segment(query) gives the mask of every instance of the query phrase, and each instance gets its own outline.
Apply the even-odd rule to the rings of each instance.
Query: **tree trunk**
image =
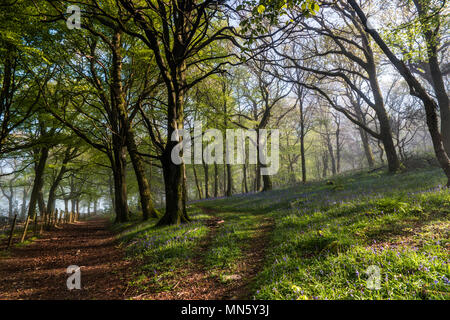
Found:
[[[201,199],[203,198],[201,184],[200,186],[196,170],[196,165],[194,164],[192,165],[194,177],[197,190],[198,194],[198,198]]]
[[[27,207],[28,190],[29,190],[27,186],[24,186],[23,189],[22,197],[22,201],[21,210],[20,219],[25,219]]]
[[[38,193],[38,204],[42,225],[47,229],[48,229],[50,224],[50,219],[51,211],[48,211],[45,204],[42,188]],[[35,235],[37,232],[37,219],[35,219],[34,229]]]
[[[389,172],[393,173],[397,172],[400,168],[400,161],[399,161],[393,140],[391,127],[387,113],[384,104],[383,98],[379,86],[377,77],[375,64],[371,63],[367,71],[369,76],[369,80],[374,98],[375,110],[380,127],[380,137],[384,147],[388,164],[388,168]]]
[[[247,180],[247,165],[245,162],[243,165],[243,179],[244,193],[248,193],[249,192]]]
[[[323,167],[322,178],[326,178],[327,177],[328,169],[328,160],[329,162],[328,156],[328,152],[324,152],[323,161]]]
[[[76,210],[76,202],[75,198],[72,198],[71,201],[71,209],[69,217],[69,221],[70,223],[74,222],[74,218]]]
[[[230,164],[226,164],[227,174],[227,183],[226,196],[229,197],[232,195],[233,184],[232,173],[231,166]]]
[[[222,189],[224,197],[226,194],[227,184],[227,180],[226,167],[224,164],[223,169],[223,180],[222,178],[223,183],[223,187]]]
[[[427,118],[427,123],[432,140],[436,156],[447,178],[447,187],[450,187],[450,159],[445,151],[441,135],[438,128],[438,121],[436,111],[436,106],[434,102],[430,99],[423,98],[424,105],[426,110]]]
[[[35,177],[31,194],[30,199],[28,211],[28,219],[34,219],[36,216],[36,206],[38,201],[39,193],[42,189],[44,181],[43,182],[43,177],[45,169],[45,165],[48,158],[49,152],[49,147],[44,147],[40,149],[39,159],[35,165]],[[23,242],[25,238],[27,230],[28,224],[27,222],[23,235],[21,242]]]
[[[129,220],[129,210],[127,200],[126,165],[126,145],[131,146],[132,153],[137,151],[133,143],[134,139],[127,139],[131,128],[128,120],[124,94],[122,83],[122,57],[121,53],[122,47],[121,32],[117,28],[114,33],[111,47],[112,51],[112,62],[111,77],[112,81],[111,90],[111,98],[112,110],[111,114],[113,127],[115,131],[112,138],[113,155],[109,155],[112,169],[114,174],[116,222],[125,222]],[[147,202],[142,210],[148,210]]]
[[[388,168],[389,172],[393,173],[397,172],[400,168],[400,164],[392,137],[392,134],[390,130],[390,125],[387,125],[388,121],[387,118],[382,121],[386,123],[380,123],[380,133],[382,137],[381,140],[382,141],[388,164]]]
[[[186,186],[185,167],[184,163],[176,164],[172,161],[172,151],[181,140],[172,142],[171,138],[175,131],[183,128],[184,98],[184,92],[176,90],[173,87],[169,86],[167,125],[168,129],[167,133],[168,139],[161,157],[161,162],[163,169],[163,175],[165,184],[166,202],[166,209],[164,215],[157,224],[159,226],[165,225],[178,224],[190,221],[186,209]],[[185,83],[185,63],[177,69],[177,86],[181,84]]]
[[[110,174],[108,178],[109,180],[109,191],[111,202],[111,206],[112,212],[115,212],[115,203],[114,186],[114,174],[113,171],[111,176]]]
[[[359,131],[364,150],[365,156],[367,160],[369,168],[373,168],[375,164],[375,162],[372,150],[370,144],[369,140],[368,133],[360,127],[358,129]]]
[[[273,189],[272,182],[270,175],[262,175],[263,185],[262,192],[269,191]],[[261,166],[264,167],[266,166]]]
[[[375,162],[374,157],[371,146],[370,147],[369,133],[360,126],[358,126],[358,128],[363,146],[364,151],[368,164],[369,168],[373,168],[375,166]],[[351,95],[349,95],[350,100],[351,99],[354,110],[358,121],[362,123],[365,127],[367,125],[365,117],[361,109],[361,106],[360,99],[354,101]],[[378,139],[377,137],[377,141],[379,141]]]
[[[445,150],[441,135],[439,131],[438,122],[436,111],[438,106],[428,94],[424,88],[416,78],[411,73],[403,61],[399,60],[382,39],[376,30],[367,28],[365,29],[372,37],[394,66],[399,72],[408,84],[411,94],[419,98],[423,103],[426,114],[427,124],[432,140],[435,153],[438,160],[442,168],[448,179],[447,186],[450,187],[450,159]],[[348,0],[348,2],[353,8],[364,25],[367,26],[367,18],[355,0]]]
[[[119,223],[125,222],[129,220],[129,212],[127,200],[127,194],[126,171],[126,160],[125,147],[116,141],[113,147],[114,149],[114,158],[112,162],[112,166],[114,179],[114,194],[116,218],[114,222]]]
[[[203,162],[204,175],[205,179],[205,197],[207,200],[210,196],[209,191],[209,167],[207,163]],[[215,162],[214,164],[216,169],[217,164]],[[215,182],[215,190],[216,188],[216,180]],[[216,193],[216,189],[215,192],[215,197],[217,196]]]
[[[340,129],[339,124],[340,126],[339,122],[337,125],[338,126],[336,132],[335,137],[336,135],[336,170],[338,174],[341,172],[341,144]]]
[[[326,142],[328,151],[331,162],[332,176],[336,175],[337,172],[336,161],[333,148],[330,137],[328,131],[326,134]]]
[[[63,178],[63,177],[67,170],[67,166],[68,162],[72,159],[77,151],[77,148],[73,149],[70,147],[68,147],[65,152],[63,160],[61,164],[61,167],[57,175],[50,188],[47,203],[47,208],[48,212],[53,212],[55,208],[55,204],[56,200],[55,195],[58,187]]]
[[[177,165],[172,162],[170,155],[164,154],[162,160],[163,174],[165,186],[166,204],[166,208],[164,216],[159,221],[156,225],[160,226],[165,225],[178,224],[190,221],[184,210],[183,192],[184,194],[183,182],[184,176],[182,164]]]
[[[440,68],[438,58],[439,33],[439,27],[433,30],[431,29],[433,25],[423,25],[424,35],[427,47],[428,64],[431,81],[439,107],[441,120],[441,132],[443,144],[448,157],[450,157],[450,113],[449,98],[446,89],[443,75]],[[423,19],[420,21],[427,21],[427,12],[429,8],[427,8],[426,3],[422,3],[418,0],[413,0],[414,4],[417,9],[419,16]],[[441,24],[440,14],[434,17],[439,20],[436,23]]]
[[[224,182],[224,184],[226,180],[226,189],[225,193],[226,197],[230,197],[232,195],[233,187],[232,171],[231,164],[226,164],[226,174],[227,178]],[[227,85],[225,81],[222,84],[223,109],[224,115],[224,128],[228,128],[228,114],[227,95]],[[226,156],[224,151],[224,159],[226,159]],[[225,179],[225,174],[224,177]]]
[[[214,197],[216,198],[218,197],[219,183],[219,178],[218,167],[217,163],[214,163]]]
[[[64,209],[65,207],[64,214],[64,220],[65,224],[67,222],[67,218],[69,213],[68,204],[68,198],[64,198]]]
[[[47,203],[47,208],[49,212],[51,212],[55,209],[56,195],[56,191],[61,181],[66,170],[65,164],[61,169],[55,180],[53,182],[49,190],[49,193]]]
[[[128,127],[127,130],[127,148],[129,153],[136,177],[138,184],[140,196],[140,200],[143,213],[143,219],[147,221],[149,217],[156,218],[158,217],[158,213],[155,209],[152,201],[149,183],[145,175],[145,168],[143,160],[141,156],[138,151],[135,141],[135,137],[132,128]]]
[[[183,214],[186,218],[187,216],[187,212],[186,205],[188,201],[187,186],[187,182],[186,167],[184,163],[182,164],[183,176],[183,183],[182,187],[183,193],[182,192],[183,198],[182,197]]]
[[[261,171],[260,152],[260,147],[259,138],[260,140],[259,134],[259,130],[257,130],[257,142],[258,142],[256,147],[257,157],[257,163],[255,166],[255,190],[253,191],[257,192],[261,191]]]
[[[434,90],[438,101],[440,113],[441,123],[441,131],[443,144],[448,157],[450,157],[450,114],[449,99],[447,94],[445,88],[442,75],[437,58],[437,53],[434,49],[429,58],[429,63],[432,77],[434,85]]]
[[[8,203],[8,221],[11,221],[13,218],[13,210],[14,202],[13,204],[14,197],[14,193],[12,187],[10,187],[10,193],[8,196],[4,191],[3,194],[7,199]]]
[[[303,127],[302,125],[300,140],[301,158],[302,177],[302,183],[305,184],[307,180],[306,163],[305,149],[304,134]]]
[[[76,201],[76,208],[75,221],[79,221],[80,212],[79,209],[80,198],[77,198]]]

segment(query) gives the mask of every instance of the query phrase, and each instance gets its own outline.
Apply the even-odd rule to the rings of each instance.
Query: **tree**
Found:
[[[268,69],[270,66],[265,58],[247,62],[247,66],[253,78],[244,85],[247,87],[242,96],[248,104],[247,114],[241,113],[238,115],[248,120],[249,124],[244,124],[236,122],[240,127],[247,129],[252,129],[256,130],[257,137],[257,141],[253,142],[257,144],[257,163],[255,175],[255,187],[256,191],[268,191],[272,189],[272,182],[269,175],[262,175],[263,184],[261,187],[261,168],[267,166],[262,161],[259,149],[262,144],[260,134],[260,130],[268,127],[275,108],[280,105],[281,101],[288,96],[292,88],[287,88],[286,83],[278,80]],[[288,113],[286,112],[276,119],[278,122]]]
[[[450,187],[450,159],[445,150],[441,134],[439,131],[438,120],[436,111],[438,106],[437,104],[408,68],[405,63],[405,62],[396,57],[396,56],[381,37],[375,29],[367,27],[367,17],[355,0],[348,0],[349,5],[354,9],[355,13],[359,18],[365,29],[371,36],[404,79],[410,88],[410,93],[421,100],[424,106],[426,114],[427,124],[432,140],[435,153],[438,160],[442,168],[448,179],[447,187]]]
[[[4,197],[7,199],[8,203],[8,217],[11,221],[15,215],[13,214],[14,208],[15,186],[16,181],[19,177],[18,173],[14,174],[8,179],[3,178],[4,181],[0,183],[0,190]],[[18,164],[14,161],[11,163],[6,162],[5,164],[9,167],[16,168]],[[3,176],[4,174],[3,169],[0,169],[0,175]]]
[[[114,177],[115,207],[118,222],[128,221],[127,185],[126,180],[126,150],[129,153],[138,182],[144,221],[150,217],[157,217],[157,213],[153,206],[150,194],[150,188],[146,178],[144,164],[136,143],[132,122],[139,109],[135,105],[132,109],[127,107],[131,104],[139,104],[142,99],[142,95],[148,94],[149,86],[137,84],[133,86],[131,78],[134,74],[136,65],[125,64],[127,74],[123,70],[123,53],[125,45],[120,28],[113,24],[105,26],[96,27],[89,25],[82,25],[91,35],[87,43],[82,43],[76,38],[71,40],[75,47],[75,53],[81,56],[82,60],[70,60],[66,62],[71,69],[64,72],[72,72],[85,83],[78,81],[72,82],[72,89],[77,86],[84,96],[83,100],[79,101],[71,100],[71,105],[62,106],[66,109],[71,107],[85,116],[87,121],[95,122],[95,127],[104,131],[97,133],[107,140],[98,141],[98,137],[88,134],[89,129],[82,123],[76,125],[50,108],[49,109],[56,118],[69,127],[78,135],[92,146],[105,153],[109,158]],[[94,113],[92,107],[87,111],[83,108],[91,103],[92,99],[98,99],[93,108],[98,108]],[[102,61],[102,52],[108,52],[111,59],[106,61]],[[137,101],[128,101],[125,97],[133,97],[137,94]],[[94,90],[89,92],[83,85],[90,84]],[[128,53],[133,50],[133,44],[130,42],[131,48]],[[143,90],[135,94],[134,90]],[[71,90],[66,85],[67,93]],[[107,124],[103,123],[106,117]],[[99,110],[97,104],[102,107]]]
[[[440,111],[441,129],[442,138],[447,155],[450,154],[450,113],[449,100],[445,86],[444,76],[450,74],[450,63],[447,58],[448,43],[445,39],[445,35],[449,27],[448,21],[445,20],[445,13],[446,1],[417,0],[409,1],[400,0],[397,4],[402,9],[401,14],[405,15],[404,22],[397,26],[388,20],[387,26],[390,30],[387,33],[388,38],[387,43],[395,48],[400,48],[399,50],[406,64],[411,72],[418,75],[425,80],[432,88]]]
[[[2,30],[0,38],[0,156],[12,151],[18,150],[31,146],[22,142],[20,138],[11,134],[20,127],[35,113],[40,96],[34,81],[39,75],[40,64],[46,61],[46,55],[39,40],[47,37],[45,30],[35,28],[36,19],[34,15],[36,11],[30,2],[15,2],[2,4],[2,9],[0,13],[0,23]]]
[[[332,87],[331,81],[343,82],[369,105],[375,112],[379,127],[379,132],[368,131],[382,142],[388,160],[389,172],[399,171],[400,165],[393,141],[389,118],[384,104],[384,100],[378,80],[378,58],[369,40],[368,35],[363,29],[357,20],[353,19],[349,10],[338,2],[337,3],[322,5],[321,13],[308,20],[300,21],[301,31],[286,31],[288,38],[291,33],[299,33],[288,46],[289,50],[274,49],[278,55],[289,62],[288,67],[300,69],[315,74],[317,84],[309,85],[310,89],[319,88],[321,83],[325,82],[328,89]],[[357,84],[361,84],[361,79],[369,89],[369,93],[364,92]],[[351,113],[343,113],[355,123],[361,124]],[[336,14],[339,19],[334,20],[326,19],[325,14]],[[317,92],[330,95],[329,90],[325,90],[321,89]],[[323,62],[318,64],[317,59]],[[334,102],[331,106],[337,106]]]
[[[222,54],[210,49],[211,54],[204,56],[198,56],[219,41],[232,40],[231,33],[232,27],[227,25],[220,15],[220,4],[212,0],[208,0],[198,3],[192,0],[173,0],[165,2],[161,1],[155,2],[146,0],[144,6],[138,8],[129,0],[119,0],[124,10],[130,14],[139,30],[138,32],[128,28],[120,17],[121,25],[125,32],[143,41],[153,53],[167,92],[167,140],[165,145],[160,145],[161,157],[160,159],[163,169],[166,192],[166,208],[164,216],[159,221],[158,225],[174,224],[189,221],[185,207],[184,163],[174,164],[171,159],[172,151],[180,141],[172,141],[173,134],[184,126],[184,110],[186,93],[199,82],[214,74],[223,72],[221,67],[228,63],[227,59],[234,55],[228,53]],[[196,70],[197,74],[193,79],[189,79],[190,70]]]

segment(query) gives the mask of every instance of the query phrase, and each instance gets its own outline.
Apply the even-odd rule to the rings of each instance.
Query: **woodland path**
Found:
[[[46,232],[38,239],[27,245],[10,249],[7,256],[0,257],[0,299],[53,299],[57,300],[68,299],[127,299],[125,292],[132,268],[131,262],[124,259],[124,252],[119,248],[114,240],[114,235],[108,228],[108,221],[104,219],[97,219],[64,225],[50,232]],[[67,290],[66,280],[70,275],[66,273],[66,268],[71,265],[81,266],[81,290]]]
[[[149,292],[139,295],[133,294],[133,290],[128,288],[128,281],[132,280],[133,274],[139,267],[130,260],[126,260],[124,250],[119,247],[112,232],[108,228],[108,221],[104,219],[92,220],[63,225],[58,229],[45,233],[31,244],[10,249],[7,256],[0,257],[0,299],[134,299],[138,300],[145,299],[191,299],[195,300],[214,299],[224,300],[231,299],[250,299],[251,285],[256,275],[262,268],[265,251],[274,222],[263,218],[258,226],[250,246],[243,252],[246,258],[242,260],[236,273],[238,279],[226,284],[209,275],[202,262],[202,258],[222,223],[226,223],[220,217],[220,213],[212,209],[202,208],[206,213],[214,217],[207,221],[209,232],[199,249],[199,253],[186,270],[180,270],[179,274],[175,273],[173,280],[176,284],[173,290],[155,293]],[[65,272],[69,265],[81,266],[81,290],[67,290],[66,281],[70,275]]]
[[[237,270],[234,274],[237,278],[230,282],[225,283],[219,280],[217,276],[212,276],[204,265],[203,258],[217,232],[227,221],[222,219],[220,210],[198,206],[203,212],[212,217],[206,223],[209,228],[209,232],[200,246],[197,256],[188,264],[184,270],[180,270],[174,277],[172,281],[174,284],[173,290],[156,293],[147,293],[134,297],[134,299],[143,299],[160,300],[164,299],[187,300],[236,300],[251,299],[253,281],[258,273],[262,269],[267,246],[270,239],[270,235],[273,229],[273,220],[262,216],[260,218],[259,224],[255,226],[254,235],[249,246],[245,248],[243,254],[245,258],[240,260]]]

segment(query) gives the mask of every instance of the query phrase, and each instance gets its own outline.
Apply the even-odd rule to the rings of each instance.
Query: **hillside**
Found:
[[[136,293],[135,297],[140,299],[169,298],[197,299],[212,298],[299,299],[449,299],[449,270],[450,191],[442,187],[446,180],[439,169],[428,168],[417,171],[391,175],[379,172],[356,174],[264,193],[235,196],[225,199],[197,202],[189,206],[192,223],[160,228],[153,227],[153,221],[127,228],[120,236],[130,257],[140,262],[141,266],[136,273],[132,286]]]

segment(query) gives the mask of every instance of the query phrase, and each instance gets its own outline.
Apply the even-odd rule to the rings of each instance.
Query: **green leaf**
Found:
[[[318,4],[316,3],[314,3],[314,7],[313,10],[314,12],[318,12],[320,8]]]

